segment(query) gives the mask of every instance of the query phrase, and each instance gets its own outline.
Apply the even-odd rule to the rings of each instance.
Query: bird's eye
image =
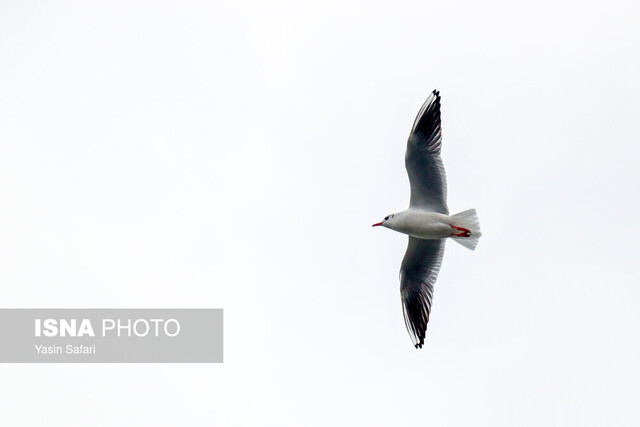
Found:
[[[384,218],[384,220],[388,220],[389,218],[389,216],[388,216]]]

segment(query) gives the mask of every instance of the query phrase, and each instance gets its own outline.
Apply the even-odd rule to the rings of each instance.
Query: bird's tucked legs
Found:
[[[460,237],[470,237],[471,233],[470,230],[469,230],[465,228],[454,226],[452,225],[451,227],[462,232],[458,234],[452,234],[453,236]]]

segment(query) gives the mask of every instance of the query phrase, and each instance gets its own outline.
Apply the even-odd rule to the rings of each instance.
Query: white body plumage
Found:
[[[404,234],[424,239],[436,239],[450,237],[455,229],[451,227],[453,224],[450,216],[434,212],[430,212],[418,209],[410,208],[406,210],[392,215],[388,219],[381,224],[385,227]]]
[[[407,210],[387,216],[381,223],[377,224],[401,233],[418,238],[425,239],[441,239],[451,237],[464,246],[472,250],[476,249],[481,233],[479,223],[475,209],[470,209],[454,215],[448,215],[416,208],[409,208]],[[462,232],[460,230],[468,230],[469,234]]]

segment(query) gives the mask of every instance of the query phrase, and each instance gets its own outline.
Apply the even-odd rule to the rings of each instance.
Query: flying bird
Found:
[[[434,90],[422,106],[415,120],[408,139],[405,157],[405,164],[409,177],[411,192],[409,209],[390,215],[372,226],[382,226],[401,233],[409,235],[408,245],[400,270],[400,287],[404,318],[407,329],[416,348],[422,348],[431,311],[434,287],[442,262],[446,238],[450,238],[472,250],[476,248],[481,233],[478,218],[474,208],[449,216],[446,199],[447,191],[445,171],[441,156],[442,133],[441,128],[441,99],[438,91]]]

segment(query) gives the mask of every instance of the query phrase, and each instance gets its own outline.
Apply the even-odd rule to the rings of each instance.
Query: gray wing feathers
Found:
[[[413,237],[409,237],[409,243],[402,264],[400,272],[401,290],[401,296],[406,327],[416,347],[422,348],[424,341],[432,303],[434,286],[439,272],[444,252],[445,239],[426,240]]]
[[[408,140],[405,158],[405,164],[409,177],[411,189],[410,206],[429,209],[439,213],[448,214],[448,210],[446,202],[446,177],[443,163],[440,154],[442,139],[440,112],[440,98],[439,91],[434,91],[420,109],[413,126]]]

